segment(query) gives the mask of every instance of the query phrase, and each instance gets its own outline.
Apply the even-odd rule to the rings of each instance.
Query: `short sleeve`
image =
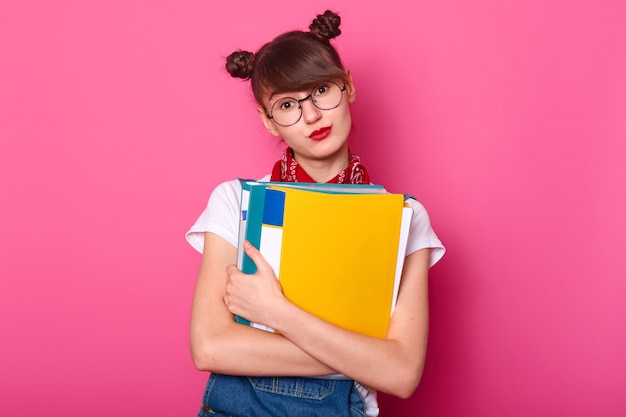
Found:
[[[408,255],[419,250],[427,248],[431,248],[430,259],[430,265],[431,267],[441,259],[445,252],[445,248],[433,229],[430,220],[429,216],[425,208],[421,203],[411,197],[407,200],[410,206],[413,210],[413,214],[410,227],[406,253]]]
[[[223,238],[237,248],[238,237],[241,190],[241,183],[237,180],[232,180],[220,184],[214,189],[209,198],[207,206],[197,220],[186,234],[186,238],[189,244],[200,253],[203,253],[204,241],[204,234],[207,232],[212,232]]]

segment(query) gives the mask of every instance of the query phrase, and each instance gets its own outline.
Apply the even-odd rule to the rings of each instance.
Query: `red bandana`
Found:
[[[283,152],[281,159],[274,164],[270,181],[289,182],[299,182],[316,183],[299,165],[293,157],[293,153],[291,148],[286,148]],[[353,154],[349,154],[349,164],[347,168],[326,183],[332,183],[367,184],[371,183],[366,169],[360,162],[360,157]]]

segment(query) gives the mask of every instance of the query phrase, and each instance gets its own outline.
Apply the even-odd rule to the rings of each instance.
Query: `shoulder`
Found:
[[[241,198],[241,181],[237,179],[221,182],[215,187],[211,193],[206,207],[186,235],[187,240],[191,246],[200,252],[203,252],[204,240],[204,235],[207,231],[218,235],[235,246],[237,246],[239,225]],[[265,176],[259,181],[269,180],[269,176]]]
[[[215,187],[209,199],[209,207],[215,204],[218,205],[226,205],[232,208],[239,209],[242,187],[241,183],[242,179],[234,179],[232,180],[226,181],[219,184]],[[256,181],[262,181],[264,182],[269,181],[270,175],[267,175]]]
[[[414,197],[410,196],[406,201],[413,211],[409,235],[409,241],[407,245],[407,255],[418,250],[426,248],[430,248],[430,267],[438,262],[445,253],[445,248],[433,228],[431,222],[430,217],[424,205]]]
[[[406,201],[413,211],[413,218],[417,218],[424,219],[424,218],[429,221],[429,216],[427,211],[424,205],[413,196],[407,196]]]
[[[228,203],[233,201],[238,202],[241,194],[241,182],[237,179],[226,181],[221,183],[216,186],[211,193],[209,199],[209,207],[214,204],[219,204]]]

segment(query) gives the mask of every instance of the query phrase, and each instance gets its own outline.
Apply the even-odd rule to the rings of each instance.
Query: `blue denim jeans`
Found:
[[[329,417],[365,417],[365,405],[360,393],[356,389],[352,380],[344,380],[292,377],[248,377],[234,376],[212,373],[206,385],[203,397],[203,404],[197,416],[202,417],[270,417],[274,416],[295,417]]]

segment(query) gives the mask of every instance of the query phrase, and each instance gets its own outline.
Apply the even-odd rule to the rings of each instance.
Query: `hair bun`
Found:
[[[232,77],[247,79],[251,78],[252,72],[252,66],[254,59],[254,54],[250,52],[240,50],[232,53],[227,57],[226,62],[226,69]]]
[[[335,13],[327,9],[322,15],[318,15],[313,21],[309,27],[310,30],[320,38],[325,40],[329,40],[334,38],[340,35],[341,31],[339,28],[341,22],[341,18]]]

